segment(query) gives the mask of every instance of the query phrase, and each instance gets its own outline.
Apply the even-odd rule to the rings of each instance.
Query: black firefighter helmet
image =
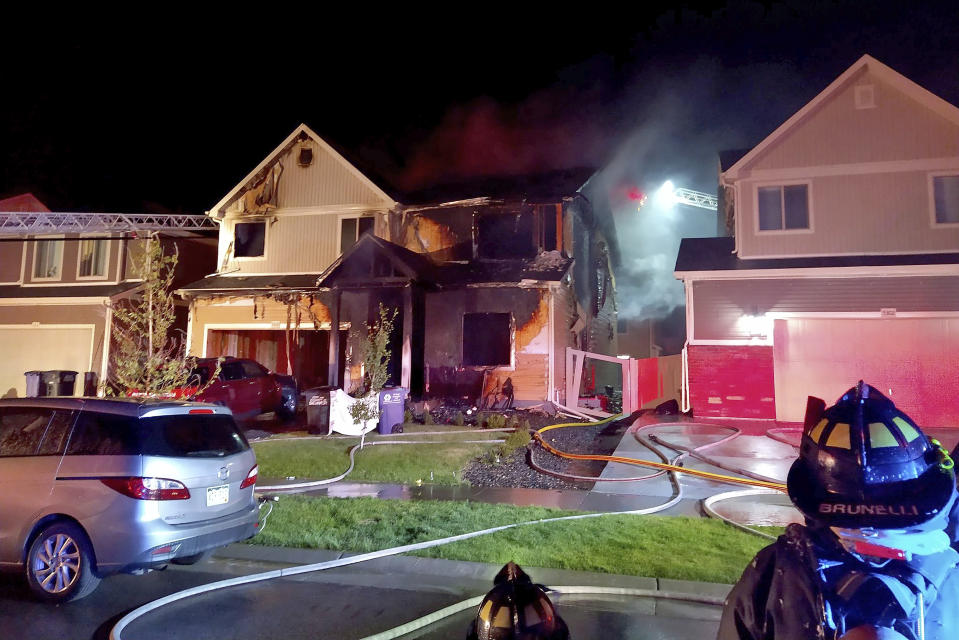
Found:
[[[821,399],[809,397],[799,457],[791,467],[787,480],[788,493],[795,506],[808,518],[826,526],[843,528],[910,529],[927,525],[943,526],[956,493],[956,481],[951,458],[938,442],[927,438],[907,415],[897,409],[893,403],[873,387],[860,381],[857,386],[849,390],[828,410]]]
[[[509,561],[494,579],[494,586],[482,601],[468,632],[467,640],[569,640],[569,633],[566,625],[556,612],[542,585],[534,584],[526,573],[515,563]]]

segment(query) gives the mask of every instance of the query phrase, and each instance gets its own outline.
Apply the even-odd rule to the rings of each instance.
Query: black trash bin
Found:
[[[93,397],[97,396],[98,386],[98,376],[97,372],[89,371],[84,373],[83,382],[83,396]]]
[[[37,397],[45,394],[45,389],[41,384],[41,377],[43,372],[39,371],[27,371],[23,373],[26,377],[26,397]]]
[[[378,426],[378,430],[380,434],[391,434],[394,426],[403,423],[404,419],[405,403],[408,390],[401,387],[382,388],[379,395],[379,404],[380,414]]]
[[[309,434],[320,435],[326,435],[330,433],[330,397],[331,391],[336,387],[326,386],[307,389],[303,392],[306,403],[306,407],[308,430]]]
[[[73,396],[77,372],[65,370],[50,370],[42,372],[41,381],[41,386],[44,390],[40,395],[53,396]]]

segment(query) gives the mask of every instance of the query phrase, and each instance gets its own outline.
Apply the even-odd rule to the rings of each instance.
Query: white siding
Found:
[[[300,143],[296,143],[285,153],[279,159],[284,168],[279,184],[278,207],[289,208],[344,204],[355,205],[389,205],[388,201],[370,187],[369,183],[314,141],[309,140]],[[313,163],[307,167],[298,166],[297,160],[301,146],[310,146],[313,150]]]

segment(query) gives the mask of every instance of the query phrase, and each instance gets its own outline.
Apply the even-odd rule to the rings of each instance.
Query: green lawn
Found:
[[[486,432],[478,430],[467,434],[446,434],[428,437],[434,444],[410,444],[370,446],[356,452],[356,465],[349,477],[350,481],[361,482],[418,483],[449,485],[462,484],[461,472],[470,461],[486,452],[493,445],[467,444],[463,440],[494,439],[505,437],[501,432]],[[360,439],[319,439],[295,440],[285,437],[254,443],[261,478],[283,478],[291,476],[302,479],[319,479],[337,476],[348,468],[349,460],[348,452]],[[427,435],[398,437],[372,435],[367,437],[367,442],[386,440],[412,441],[426,439]]]
[[[511,559],[522,566],[545,567],[725,583],[734,583],[752,556],[769,542],[714,520],[683,517],[615,515],[572,521],[525,526],[419,552],[423,556],[504,564]],[[546,508],[465,502],[380,500],[371,498],[338,499],[281,496],[262,533],[249,542],[264,545],[332,549],[365,552],[449,536],[509,523],[568,515],[576,513]],[[780,529],[766,528],[767,532],[778,533]]]

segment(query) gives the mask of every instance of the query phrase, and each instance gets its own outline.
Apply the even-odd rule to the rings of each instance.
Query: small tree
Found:
[[[388,379],[388,368],[391,357],[389,345],[394,326],[394,322],[398,312],[395,308],[391,312],[380,302],[377,320],[371,325],[365,323],[366,335],[360,344],[363,356],[364,392],[361,401],[353,403],[350,408],[350,414],[356,425],[378,417],[378,395]]]
[[[173,390],[187,385],[195,359],[186,355],[185,342],[170,334],[175,318],[174,298],[171,290],[178,254],[176,250],[170,254],[165,252],[155,232],[147,238],[144,253],[133,269],[144,281],[139,294],[112,305],[112,332],[115,346],[112,352],[109,381],[118,393],[131,392],[152,396],[169,395]]]

